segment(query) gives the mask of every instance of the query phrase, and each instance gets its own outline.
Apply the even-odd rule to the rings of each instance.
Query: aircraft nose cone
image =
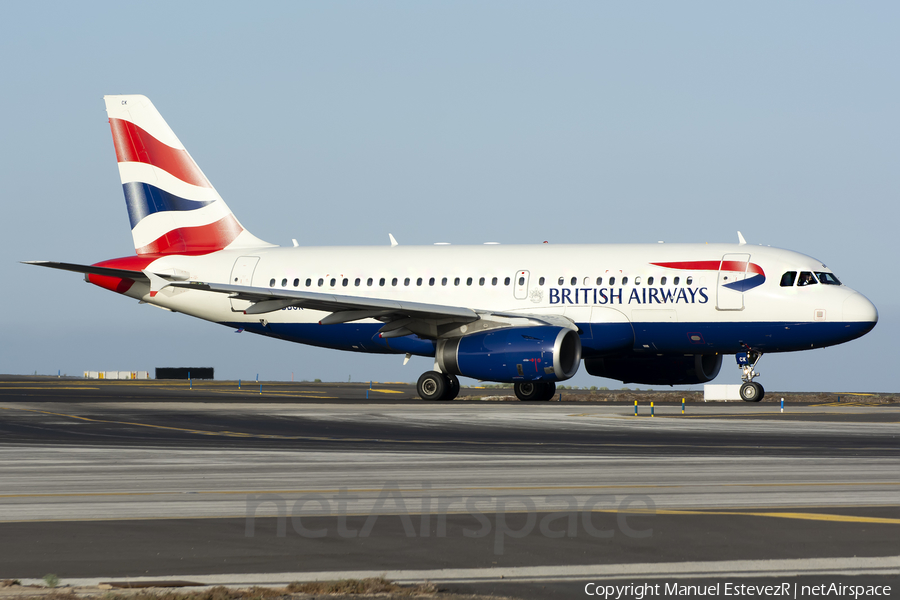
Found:
[[[844,301],[843,306],[843,321],[848,322],[866,322],[870,323],[874,326],[878,319],[878,315],[876,307],[865,297],[861,294],[855,293]]]

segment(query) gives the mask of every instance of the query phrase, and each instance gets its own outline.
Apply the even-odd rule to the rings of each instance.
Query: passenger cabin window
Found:
[[[386,280],[385,278],[380,278],[379,283],[380,286],[385,286]]]
[[[640,276],[636,276],[634,281],[635,285],[640,285],[641,281],[641,280]]]
[[[312,282],[311,278],[307,278],[305,282],[305,286],[308,287],[310,287],[312,283]]]
[[[330,283],[330,287],[335,287],[336,283],[336,278],[331,278]]]
[[[627,285],[628,281],[628,277],[626,276],[624,277],[622,277],[622,281],[621,285]]]
[[[539,285],[542,286],[545,284],[545,279],[544,277],[540,277],[539,280]]]
[[[610,277],[608,283],[609,286],[611,286],[615,285],[615,281],[616,281],[615,277]]]
[[[397,286],[398,282],[398,278],[392,278],[391,283],[392,286]]]
[[[434,286],[435,284],[435,278],[433,277],[432,276],[429,280],[429,286]]]
[[[361,279],[360,278],[356,278],[354,284],[357,287],[359,287],[361,283]]]
[[[565,281],[563,277],[559,277],[558,281],[558,285],[560,286],[563,286]]]
[[[668,279],[664,276],[660,278],[660,285],[666,285],[667,280]]]
[[[817,284],[818,282],[814,276],[811,272],[801,272],[798,281],[797,286],[800,287]]]
[[[692,281],[692,276],[688,276],[686,279],[686,285],[690,286],[691,284],[692,286],[693,279]]]
[[[448,279],[447,277],[443,277],[441,281],[441,285],[445,287],[448,283]]]
[[[601,287],[603,279],[602,277],[597,277],[596,280],[596,285]]]
[[[652,286],[654,283],[654,277],[651,276],[647,278],[647,285],[648,285]]]
[[[466,283],[467,286],[471,286],[473,281],[473,279],[472,277],[468,277]]]
[[[680,283],[680,277],[675,276],[673,280],[673,285],[678,286]]]
[[[409,279],[408,277],[404,279],[404,286],[409,286],[410,284],[410,277]]]
[[[525,284],[525,281],[524,277],[520,276],[518,280],[518,285],[521,286]]]
[[[274,287],[276,283],[276,281],[274,278],[270,280],[270,287]]]
[[[781,279],[780,286],[783,287],[793,287],[796,279],[797,273],[796,271],[788,271],[783,274]]]
[[[576,277],[572,277],[570,281],[571,285],[573,286],[577,285],[577,279]]]
[[[372,286],[373,284],[373,278],[368,278],[367,281],[367,286]]]
[[[815,274],[821,284],[826,285],[841,285],[840,281],[836,277],[833,273],[827,272],[815,272]]]
[[[423,278],[419,277],[418,279],[417,277],[417,286],[421,286],[423,283]]]
[[[506,277],[504,280],[504,285],[509,286],[511,281],[510,277]]]
[[[461,278],[458,277],[454,278],[454,284],[455,286],[459,286],[460,284],[460,279]]]
[[[347,278],[343,278],[342,282],[342,286],[345,287],[347,287],[349,283],[349,279]]]
[[[299,278],[295,278],[293,282],[293,287],[299,287],[300,280]]]
[[[324,280],[323,278],[319,278],[318,281],[318,286],[321,287],[324,285]]]
[[[498,279],[497,277],[493,277],[492,280],[491,285],[496,286],[498,283]]]

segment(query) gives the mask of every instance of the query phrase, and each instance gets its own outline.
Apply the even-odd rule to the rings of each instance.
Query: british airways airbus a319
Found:
[[[300,343],[350,351],[434,357],[434,369],[419,377],[418,392],[423,399],[450,400],[459,392],[459,376],[512,384],[520,400],[549,400],[557,383],[573,377],[583,361],[588,374],[634,383],[668,385],[705,383],[718,376],[724,355],[735,355],[742,370],[741,397],[756,402],[764,396],[754,367],[763,354],[813,349],[847,342],[868,333],[877,323],[877,310],[867,298],[844,285],[821,261],[792,251],[745,244],[703,244],[400,246],[394,240],[382,247],[297,247],[279,247],[254,237],[239,222],[149,100],[138,95],[104,97],[137,253],[89,265],[39,261],[28,263],[83,273],[88,282],[146,303],[246,331]]]

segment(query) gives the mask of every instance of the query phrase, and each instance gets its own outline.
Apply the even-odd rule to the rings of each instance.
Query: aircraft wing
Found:
[[[248,301],[252,303],[243,313],[250,315],[263,314],[291,306],[296,306],[330,313],[319,321],[323,325],[343,323],[370,318],[386,322],[379,332],[384,337],[397,337],[414,333],[422,337],[434,339],[449,331],[478,320],[499,320],[507,325],[537,323],[577,329],[571,321],[561,316],[495,312],[461,307],[387,299],[285,289],[265,288],[206,282],[175,282],[164,284],[167,286],[226,294],[232,299]]]

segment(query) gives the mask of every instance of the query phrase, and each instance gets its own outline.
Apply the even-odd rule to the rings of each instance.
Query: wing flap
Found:
[[[387,299],[282,289],[273,289],[204,282],[176,282],[168,285],[180,288],[226,294],[233,299],[246,300],[254,303],[253,307],[263,304],[258,311],[246,310],[247,314],[259,314],[281,309],[286,306],[295,306],[332,313],[322,321],[328,323],[338,323],[367,318],[380,318],[386,320],[393,320],[401,316],[425,320],[447,320],[463,323],[471,322],[479,319],[479,315],[474,310],[462,307],[403,301]],[[273,300],[282,301],[269,304]]]

